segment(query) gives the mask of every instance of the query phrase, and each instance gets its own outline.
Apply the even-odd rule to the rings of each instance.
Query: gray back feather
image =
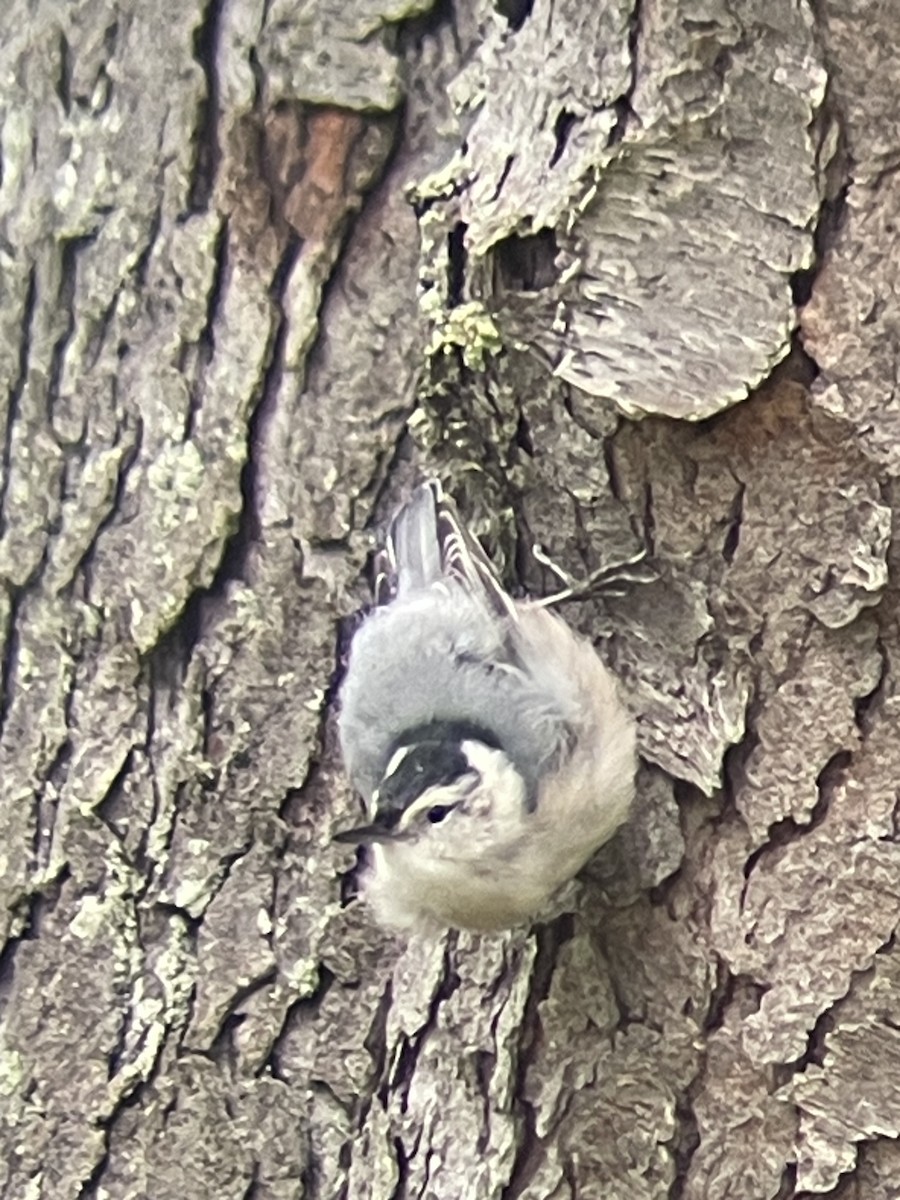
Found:
[[[513,601],[502,589],[484,552],[460,523],[454,507],[442,495],[439,484],[431,482],[419,487],[392,523],[378,567],[383,605],[370,615],[355,636],[341,698],[340,732],[345,762],[351,779],[367,801],[381,780],[394,741],[408,729],[435,720],[470,721],[490,730],[522,773],[531,792],[549,765],[566,747],[569,717],[525,668],[518,650],[522,635]]]

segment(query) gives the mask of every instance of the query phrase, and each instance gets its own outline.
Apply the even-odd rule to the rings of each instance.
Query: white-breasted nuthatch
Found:
[[[398,930],[457,927],[485,930],[507,927],[535,914],[555,890],[572,877],[625,820],[633,796],[636,759],[634,724],[617,693],[616,682],[588,642],[572,632],[562,619],[536,603],[516,602],[504,591],[480,546],[464,527],[436,480],[421,485],[394,517],[376,567],[376,606],[354,636],[341,695],[340,740],[348,777],[367,803],[369,823],[337,834],[338,841],[370,845],[363,895],[381,924]]]

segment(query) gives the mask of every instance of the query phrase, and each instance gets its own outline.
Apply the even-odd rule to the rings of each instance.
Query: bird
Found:
[[[393,515],[374,563],[374,606],[353,635],[339,697],[338,737],[348,780],[366,803],[366,823],[336,833],[335,841],[365,846],[368,860],[360,876],[360,895],[381,927],[400,933],[438,932],[450,928],[487,932],[534,921],[556,891],[574,876],[627,818],[636,785],[636,729],[617,682],[589,642],[540,601],[512,598],[438,479],[427,479]]]

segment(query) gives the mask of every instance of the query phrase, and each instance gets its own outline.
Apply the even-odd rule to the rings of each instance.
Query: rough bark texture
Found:
[[[230,1198],[748,1200],[827,1194],[833,1200],[892,1200],[900,1177],[900,860],[899,557],[891,549],[900,456],[898,261],[900,124],[900,22],[893,4],[789,0],[507,0],[463,6],[381,2],[6,0],[0,49],[0,581],[0,1194],[13,1200]],[[336,756],[333,697],[374,531],[418,471],[441,473],[514,581],[534,592],[553,587],[533,543],[577,580],[620,569],[622,580],[569,610],[623,680],[639,719],[644,763],[634,820],[533,930],[401,945],[374,929],[353,899],[353,856],[329,837],[356,812]]]

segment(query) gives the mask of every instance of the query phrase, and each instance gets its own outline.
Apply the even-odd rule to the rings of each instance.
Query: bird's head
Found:
[[[485,840],[514,836],[526,810],[526,788],[521,773],[488,731],[451,722],[436,722],[404,734],[392,747],[380,784],[372,796],[370,823],[337,834],[335,840],[359,844],[418,844],[439,856],[475,860]]]

